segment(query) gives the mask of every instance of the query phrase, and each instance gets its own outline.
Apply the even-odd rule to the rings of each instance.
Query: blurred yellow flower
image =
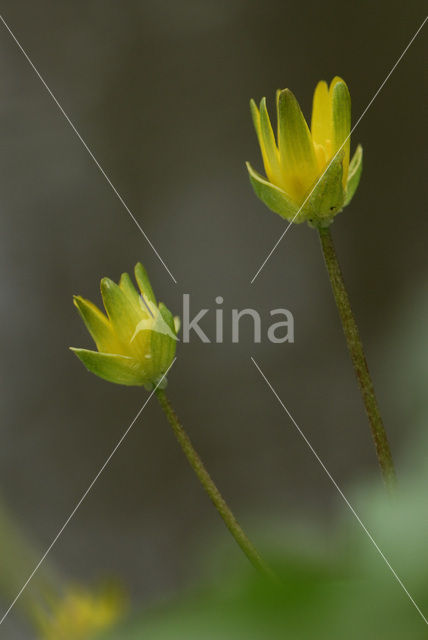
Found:
[[[135,267],[135,276],[140,292],[138,293],[131,279],[127,273],[122,274],[118,285],[108,278],[101,279],[101,292],[107,315],[103,313],[91,302],[79,296],[74,296],[74,302],[99,351],[71,348],[88,370],[102,378],[114,383],[126,385],[144,385],[148,390],[158,384],[173,361],[176,346],[178,322],[162,302],[158,305],[144,267],[139,262]],[[167,383],[163,378],[162,387]]]
[[[323,226],[330,224],[334,216],[349,203],[358,185],[362,168],[362,147],[358,147],[350,164],[351,101],[346,83],[336,76],[328,87],[325,81],[319,82],[314,93],[311,125],[309,129],[296,98],[289,89],[277,90],[277,137],[275,138],[266,105],[266,98],[261,99],[259,109],[253,99],[250,104],[253,120],[260,146],[267,179],[260,175],[247,163],[250,180],[257,196],[272,210],[288,220],[299,222],[308,221],[314,225]]]
[[[82,589],[76,588],[68,591],[63,599],[53,605],[51,612],[37,615],[40,640],[88,640],[97,633],[113,626],[124,612],[125,604],[123,595],[114,589],[106,589],[96,594]]]

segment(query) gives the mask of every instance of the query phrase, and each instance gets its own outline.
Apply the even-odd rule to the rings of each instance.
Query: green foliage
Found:
[[[260,577],[252,569],[240,574],[230,572],[220,583],[218,577],[209,588],[202,588],[182,599],[138,615],[117,630],[102,636],[103,640],[250,640],[288,639],[293,640],[421,640],[427,638],[426,624],[368,537],[346,506],[337,528],[337,542],[332,556],[321,552],[321,536],[318,545],[312,531],[312,545],[304,552],[296,552],[296,546],[290,542],[288,549],[272,564],[283,580],[283,587],[279,588]],[[381,486],[361,489],[349,498],[381,549],[422,611],[428,612],[428,577],[426,569],[426,541],[428,537],[428,510],[426,498],[428,469],[421,469],[402,478],[397,496],[392,500]]]

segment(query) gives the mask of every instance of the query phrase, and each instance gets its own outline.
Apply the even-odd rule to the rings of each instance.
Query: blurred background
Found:
[[[89,337],[71,302],[75,293],[100,303],[99,280],[105,274],[116,280],[139,260],[146,264],[157,296],[180,316],[182,293],[191,294],[191,309],[215,308],[215,296],[224,297],[225,343],[180,343],[167,392],[201,456],[240,520],[259,546],[293,528],[296,521],[311,522],[326,545],[333,545],[331,534],[337,517],[345,517],[343,502],[251,362],[253,355],[341,487],[380,480],[369,430],[314,231],[303,225],[293,226],[252,286],[249,282],[284,229],[285,222],[262,205],[252,193],[244,165],[245,159],[261,170],[260,155],[249,112],[249,99],[266,96],[272,111],[276,88],[291,87],[308,118],[316,81],[340,75],[349,83],[355,123],[423,20],[422,3],[327,2],[154,0],[65,2],[4,0],[1,13],[174,275],[174,283],[104,179],[5,28],[0,24],[1,229],[1,405],[0,492],[24,530],[44,551],[148,395],[143,389],[115,387],[86,372],[67,347],[91,347]],[[361,184],[351,205],[335,220],[333,235],[362,335],[398,471],[428,412],[421,381],[426,380],[427,218],[425,212],[423,55],[426,33],[421,32],[355,131],[351,149],[360,141],[365,151]],[[144,412],[51,553],[51,560],[73,581],[89,583],[113,575],[127,586],[133,602],[146,606],[177,593],[202,576],[198,558],[205,556],[214,540],[239,564],[245,562],[193,475],[154,399]],[[267,330],[270,309],[285,307],[294,314],[295,344],[253,343],[249,322],[238,345],[230,342],[230,309],[259,309]],[[30,637],[13,611],[1,631],[12,640]],[[214,338],[214,311],[200,325]],[[350,529],[359,529],[349,513]]]

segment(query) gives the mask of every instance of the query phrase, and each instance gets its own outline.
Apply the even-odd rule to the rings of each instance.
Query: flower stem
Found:
[[[353,314],[334,246],[330,228],[318,228],[324,258],[342,325],[366,410],[370,425],[378,460],[385,483],[389,489],[393,489],[395,482],[395,472],[390,448],[375,394],[372,380],[370,375],[357,325]]]
[[[254,567],[270,578],[276,578],[270,568],[262,559],[254,546],[248,538],[234,516],[205,467],[201,459],[193,446],[189,437],[180,422],[177,416],[168,400],[164,391],[158,388],[156,392],[159,402],[190,465],[195,472],[198,478],[223,520],[225,524],[240,547]]]

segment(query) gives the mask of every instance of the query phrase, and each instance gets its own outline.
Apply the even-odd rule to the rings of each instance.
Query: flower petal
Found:
[[[284,178],[282,185],[285,190],[296,203],[302,202],[317,177],[319,171],[310,132],[297,100],[290,90],[286,89],[278,93],[278,138],[281,166]]]
[[[112,325],[114,332],[126,351],[134,334],[135,329],[142,317],[119,286],[108,278],[101,279],[101,291],[105,308]]]
[[[120,289],[124,292],[128,299],[138,311],[140,308],[140,298],[138,293],[128,273],[122,273],[119,283]]]
[[[332,115],[331,102],[328,87],[326,81],[320,81],[317,86],[314,93],[313,100],[311,123],[311,131],[313,142],[326,148],[332,143]]]
[[[254,127],[259,141],[260,146],[262,142],[261,138],[260,115],[259,110],[254,99],[250,99],[250,109]]]
[[[111,352],[118,353],[122,352],[120,344],[115,335],[108,319],[93,303],[80,296],[73,296],[73,302],[76,307],[95,343],[99,351]]]
[[[265,152],[269,167],[265,167],[267,175],[270,181],[279,186],[281,181],[281,174],[279,158],[279,152],[276,143],[271,123],[266,105],[266,98],[263,98],[260,103],[260,126]]]
[[[349,166],[349,170],[346,187],[346,193],[344,205],[348,205],[351,201],[354,195],[359,183],[362,171],[363,164],[362,160],[363,156],[363,150],[361,145],[358,145]]]
[[[351,100],[348,88],[345,82],[340,77],[335,77],[330,86],[330,93],[332,104],[333,130],[333,154],[341,147],[344,149],[343,172],[343,186],[346,186],[349,165],[350,147],[351,113]]]
[[[104,379],[114,383],[130,386],[140,386],[148,384],[152,382],[143,368],[141,363],[133,358],[122,355],[95,352],[91,350],[72,348],[71,349],[89,371]]]
[[[251,113],[254,126],[258,140],[262,156],[263,163],[266,174],[269,177],[272,173],[268,154],[265,147],[264,137],[263,137],[261,125],[261,118],[259,110],[254,100],[250,99],[250,105]]]
[[[247,162],[246,164],[249,175],[250,181],[253,187],[254,191],[261,201],[273,211],[288,220],[292,219],[298,210],[297,206],[282,189],[269,182],[251,167],[250,163]]]

